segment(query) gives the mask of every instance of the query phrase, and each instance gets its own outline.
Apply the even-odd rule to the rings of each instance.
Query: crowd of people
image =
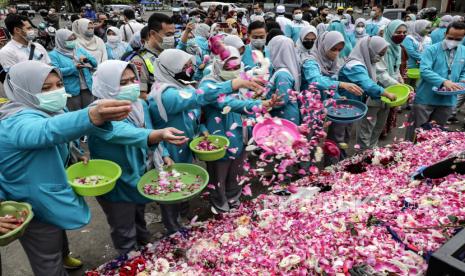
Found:
[[[198,136],[213,134],[228,136],[232,148],[223,159],[206,163],[210,178],[209,197],[212,214],[228,212],[240,205],[241,187],[237,181],[247,156],[244,145],[249,141],[250,128],[242,123],[254,107],[265,107],[272,116],[287,119],[298,125],[302,123],[299,105],[289,91],[300,93],[313,84],[321,91],[321,99],[344,97],[365,103],[368,107],[367,117],[354,124],[333,123],[328,126],[326,140],[339,147],[339,155],[325,157],[324,166],[334,164],[347,156],[346,150],[353,134],[361,150],[376,147],[380,138],[393,128],[398,109],[389,107],[379,99],[383,96],[395,101],[396,96],[384,89],[394,84],[410,83],[416,92],[411,100],[406,139],[413,140],[416,129],[431,121],[441,125],[456,120],[455,114],[465,98],[452,95],[443,96],[433,93],[433,86],[449,91],[464,90],[459,83],[465,81],[465,24],[464,17],[445,15],[438,19],[416,19],[416,14],[407,14],[404,20],[389,20],[383,16],[383,6],[373,6],[369,20],[353,17],[353,9],[338,9],[334,15],[327,6],[320,6],[315,14],[310,12],[308,4],[293,10],[291,19],[285,16],[285,6],[277,6],[274,13],[265,13],[262,4],[255,4],[251,15],[212,7],[206,12],[196,10],[186,16],[175,10],[173,16],[157,13],[152,14],[146,25],[136,21],[135,10],[128,9],[123,12],[124,23],[119,26],[107,25],[107,15],[90,12],[74,18],[69,28],[57,29],[54,50],[47,52],[43,46],[35,42],[36,32],[29,19],[17,14],[10,14],[4,21],[12,39],[0,51],[0,63],[5,73],[1,78],[9,102],[0,107],[0,199],[30,202],[36,215],[20,241],[28,257],[35,275],[67,275],[65,268],[79,268],[82,261],[70,256],[66,231],[82,227],[89,223],[91,215],[85,200],[73,192],[67,181],[65,168],[73,162],[94,158],[112,160],[122,167],[122,175],[113,191],[97,198],[110,226],[113,245],[121,255],[151,241],[144,217],[145,205],[150,202],[138,193],[136,186],[141,176],[149,170],[178,163],[193,163],[194,156],[186,142]],[[187,215],[189,203],[161,205],[162,220],[168,235],[182,230],[180,218]],[[15,219],[0,219],[0,233],[6,233],[15,227]],[[417,82],[406,77],[407,68],[420,68],[421,79]],[[81,148],[82,143],[88,144],[88,151]]]

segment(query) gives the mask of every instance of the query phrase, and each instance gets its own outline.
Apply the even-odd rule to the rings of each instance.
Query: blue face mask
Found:
[[[76,40],[73,40],[69,41],[65,41],[65,47],[69,49],[73,49],[76,48],[77,41]]]
[[[55,113],[60,111],[64,109],[66,106],[68,96],[66,93],[65,88],[61,88],[50,92],[40,93],[35,95],[36,97],[39,101],[39,106],[38,104],[39,109],[46,111]]]
[[[128,100],[132,102],[136,102],[140,95],[140,88],[139,84],[135,83],[133,84],[131,84],[123,86],[120,87],[120,91],[116,99],[121,100]]]

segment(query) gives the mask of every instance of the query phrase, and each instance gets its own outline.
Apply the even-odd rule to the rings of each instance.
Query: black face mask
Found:
[[[342,15],[343,13],[343,11],[338,11],[337,13],[338,15]]]
[[[174,78],[177,80],[181,80],[189,82],[192,81],[193,75],[189,75],[184,71],[181,72],[176,74],[175,73]]]
[[[306,40],[302,42],[303,46],[307,49],[309,50],[313,47],[314,43],[314,41]]]

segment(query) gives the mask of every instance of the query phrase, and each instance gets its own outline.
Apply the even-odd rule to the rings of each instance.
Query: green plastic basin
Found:
[[[20,226],[9,232],[5,234],[0,236],[0,246],[5,246],[17,239],[23,235],[28,225],[34,216],[31,205],[27,203],[18,202],[12,201],[5,201],[0,203],[0,216],[10,215],[16,218],[23,218],[24,222]]]
[[[396,95],[397,99],[394,101],[392,101],[386,97],[381,97],[381,101],[385,102],[389,107],[393,107],[400,106],[406,103],[408,99],[410,93],[410,89],[407,86],[400,84],[396,85],[393,85],[386,88],[385,91],[386,91],[395,95]]]
[[[165,204],[173,204],[190,200],[200,194],[207,185],[209,180],[209,174],[205,169],[197,165],[185,163],[175,163],[174,165],[163,169],[166,171],[170,171],[175,170],[181,174],[178,178],[170,177],[169,180],[178,179],[185,185],[190,185],[194,183],[199,184],[199,187],[191,191],[184,191],[167,193],[155,195],[149,195],[144,192],[144,188],[147,183],[155,187],[159,186],[158,181],[159,171],[154,169],[149,171],[141,177],[137,186],[139,193],[143,196],[154,201]]]
[[[194,139],[190,142],[189,146],[192,152],[194,152],[198,159],[202,161],[215,161],[223,158],[226,154],[227,147],[229,147],[230,143],[229,139],[223,136],[215,135],[210,135],[206,137],[201,136]],[[211,143],[218,147],[219,149],[212,151],[205,151],[197,150],[196,147],[200,142],[204,140],[204,139],[208,139]]]
[[[409,68],[411,69],[407,69],[407,77],[411,79],[419,79],[420,77],[420,69],[418,68]]]
[[[121,175],[122,171],[119,165],[111,161],[98,159],[94,159],[89,161],[87,165],[82,162],[76,163],[66,169],[68,181],[72,187],[76,194],[83,196],[97,196],[105,194],[111,191],[115,186],[116,182]],[[81,177],[96,176],[94,175],[102,176],[107,179],[96,185],[73,184],[73,182],[76,178]]]

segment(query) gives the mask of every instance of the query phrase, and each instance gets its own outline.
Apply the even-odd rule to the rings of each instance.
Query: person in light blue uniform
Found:
[[[106,32],[107,41],[106,42],[106,48],[109,61],[110,60],[121,60],[121,59],[125,53],[130,52],[133,50],[129,43],[122,40],[119,29],[115,27],[109,27]]]
[[[300,91],[301,84],[300,65],[300,61],[295,50],[293,41],[289,38],[283,35],[279,35],[270,40],[268,45],[270,52],[271,62],[274,69],[274,73],[270,79],[270,91],[267,96],[269,98],[276,92],[280,97],[281,95],[284,104],[270,112],[271,115],[286,119],[291,121],[298,125],[300,124],[300,112],[298,104],[295,100],[292,100],[289,94],[289,90]]]
[[[445,15],[441,17],[441,19],[438,28],[437,28],[432,31],[430,36],[433,44],[443,41],[444,39],[447,26],[453,21],[453,17],[450,15]]]
[[[385,88],[394,85],[398,84],[403,81],[400,70],[402,50],[400,45],[405,38],[407,33],[407,27],[404,21],[398,20],[393,20],[385,27],[384,38],[389,45],[386,53],[382,59],[376,63],[376,79],[379,85]],[[383,102],[379,98],[378,100],[370,97],[366,103],[368,107],[367,115],[361,121],[359,130],[357,137],[357,143],[362,151],[368,148],[373,148],[377,146],[379,138],[386,124],[390,110],[390,108]]]
[[[311,25],[306,21],[302,19],[303,17],[303,12],[301,8],[298,7],[293,9],[293,21],[285,26],[284,32],[286,36],[292,39],[295,44],[298,40],[300,36],[300,32],[303,27],[307,27]]]
[[[109,160],[117,163],[122,169],[122,174],[113,190],[104,195],[97,197],[97,200],[104,212],[111,229],[111,236],[115,249],[122,255],[150,242],[150,234],[146,227],[145,217],[145,203],[152,202],[140,194],[136,188],[141,176],[147,171],[148,155],[154,152],[159,154],[158,159],[162,158],[160,151],[157,147],[162,140],[175,144],[182,144],[187,141],[187,137],[181,136],[182,132],[173,128],[153,130],[149,114],[144,113],[143,100],[139,99],[140,91],[136,67],[128,62],[116,60],[109,60],[100,64],[94,75],[93,95],[99,99],[124,99],[132,102],[132,110],[127,119],[120,122],[113,122],[113,130],[110,134],[94,135],[89,136],[89,147],[91,158]]]
[[[353,34],[352,39],[354,42],[353,46],[355,47],[356,43],[362,38],[366,36],[368,36],[366,29],[366,21],[365,19],[360,17],[355,20],[355,25],[354,23],[355,28]]]
[[[0,172],[0,199],[31,203],[34,216],[20,241],[28,257],[35,275],[68,275],[64,267],[79,268],[83,264],[78,260],[69,256],[68,242],[65,230],[78,229],[89,223],[91,214],[84,198],[77,196],[69,185],[65,170],[69,156],[68,143],[84,135],[111,131],[111,123],[106,121],[117,119],[124,119],[130,111],[130,101],[103,101],[96,106],[73,112],[63,113],[67,97],[59,71],[52,67],[36,61],[26,61],[12,66],[6,78],[4,89],[10,102],[0,107]]]
[[[382,37],[376,36],[362,38],[349,56],[346,62],[342,67],[339,73],[339,81],[350,82],[356,84],[362,89],[363,93],[359,90],[352,91],[343,89],[338,89],[337,97],[343,97],[361,102],[365,102],[368,97],[377,100],[382,96],[393,98],[393,95],[383,90],[385,89],[377,84],[376,72],[375,65],[379,60],[387,51],[388,43]],[[350,140],[352,124],[338,123],[333,122],[329,127],[327,138],[338,144],[341,154],[340,158],[346,158],[345,150]]]
[[[408,56],[407,68],[418,68],[421,60],[421,55],[424,49],[423,43],[425,39],[425,37],[428,33],[432,23],[427,20],[416,20],[413,24],[413,26],[410,31],[412,32],[405,39],[402,44],[407,52]]]
[[[247,71],[257,66],[257,62],[253,59],[253,50],[259,50],[264,54],[265,58],[269,58],[269,49],[265,46],[266,42],[266,35],[267,37],[266,27],[265,23],[261,21],[253,21],[248,27],[248,35],[250,39],[250,44],[246,44],[244,52],[242,55],[242,61],[245,66],[245,70]]]
[[[310,84],[315,83],[316,87],[320,92],[322,101],[328,98],[328,94],[323,91],[327,90],[333,90],[337,92],[339,88],[352,91],[359,91],[361,94],[361,88],[352,83],[337,81],[337,73],[339,69],[338,62],[337,62],[340,51],[344,48],[344,37],[340,32],[334,31],[325,32],[319,36],[309,53],[307,52],[302,52],[300,56],[302,65],[302,90],[306,90]]]
[[[329,25],[327,29],[327,31],[337,31],[341,33],[343,35],[345,43],[344,44],[344,48],[340,53],[340,58],[344,58],[348,56],[351,52],[354,44],[349,34],[347,34],[344,25],[338,20],[333,20]]]
[[[175,49],[169,49],[162,52],[154,64],[155,72],[159,72],[155,75],[155,83],[149,96],[149,109],[151,118],[155,128],[175,127],[183,131],[190,140],[200,133],[200,108],[205,105],[216,102],[220,94],[229,94],[238,89],[239,85],[246,82],[242,80],[236,80],[226,83],[234,88],[223,92],[220,87],[212,86],[207,86],[208,90],[196,90],[190,85],[192,78],[192,74],[187,73],[192,71],[194,57],[181,50]],[[180,206],[176,204],[167,205],[161,204],[163,222],[169,233],[177,232],[181,226],[178,221],[180,210]],[[194,158],[187,144],[180,147],[172,145],[165,146],[174,162],[183,163],[191,163]]]
[[[434,87],[451,91],[458,90],[463,90],[462,86],[455,84],[458,82],[465,82],[465,46],[460,45],[460,41],[465,37],[465,23],[461,22],[453,22],[447,27],[445,39],[440,43],[434,44],[423,53],[420,68],[421,79],[416,94],[410,117],[411,124],[407,130],[405,139],[414,140],[415,129],[426,123],[433,121],[440,125],[444,125],[452,113],[457,101],[457,95],[439,95],[432,91]]]
[[[91,70],[97,67],[97,62],[94,57],[81,47],[78,47],[76,36],[70,30],[64,29],[59,29],[56,34],[55,39],[55,49],[48,53],[51,60],[51,64],[55,67],[59,69],[63,77],[64,85],[66,90],[72,97],[67,100],[67,106],[70,111],[78,110],[86,107],[91,103],[93,98],[90,91],[92,88],[92,79]]]
[[[207,168],[210,178],[210,182],[215,187],[209,189],[209,196],[212,207],[210,208],[214,214],[231,211],[231,209],[239,206],[239,199],[242,190],[238,182],[237,177],[241,174],[243,162],[246,158],[246,154],[244,150],[244,144],[248,143],[249,135],[248,128],[243,125],[243,118],[248,116],[247,112],[252,112],[253,107],[270,106],[270,101],[253,100],[253,97],[244,94],[238,91],[234,91],[234,94],[227,96],[224,101],[211,103],[203,107],[206,119],[205,126],[209,134],[220,135],[229,138],[230,144],[226,156],[220,160],[211,162],[207,162]],[[209,86],[213,85],[218,87],[224,91],[229,91],[233,88],[228,82],[238,78],[241,71],[240,60],[240,55],[237,49],[231,46],[226,46],[226,49],[230,51],[230,56],[223,61],[218,56],[213,60],[213,72],[204,78],[200,84],[200,89],[207,90]],[[225,114],[222,110],[226,107],[230,107],[231,111]]]

